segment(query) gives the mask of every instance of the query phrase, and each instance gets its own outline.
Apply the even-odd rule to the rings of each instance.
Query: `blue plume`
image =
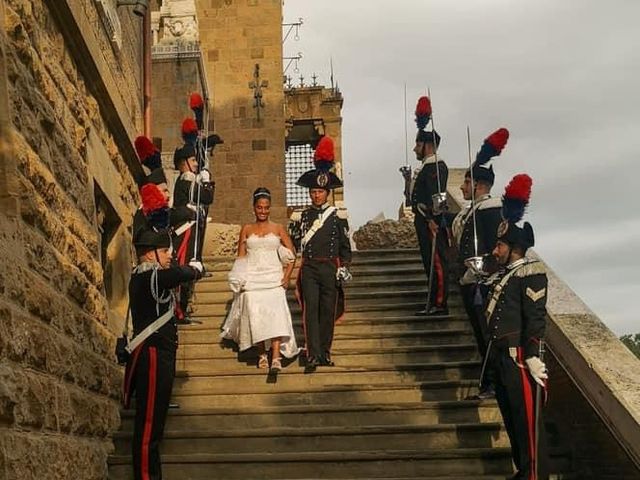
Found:
[[[520,199],[516,198],[509,198],[503,197],[502,202],[502,218],[512,224],[519,222],[523,218],[526,208],[528,202],[525,202]]]
[[[151,226],[157,229],[165,229],[169,227],[169,221],[170,209],[167,207],[166,207],[150,212],[147,216],[148,221]]]

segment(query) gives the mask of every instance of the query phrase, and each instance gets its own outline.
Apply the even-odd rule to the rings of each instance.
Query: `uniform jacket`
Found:
[[[201,275],[198,271],[188,266],[174,267],[157,270],[157,298],[165,301],[158,301],[154,296],[152,290],[152,277],[154,269],[150,267],[146,268],[138,266],[133,272],[129,284],[129,295],[134,337],[170,309],[174,309],[174,303],[172,297],[174,288],[185,282],[196,280]],[[168,322],[160,328],[160,330],[147,339],[145,343],[168,349],[177,349],[177,327],[175,318]]]
[[[177,218],[184,221],[195,220],[194,210],[188,206],[195,207],[198,203],[198,184],[200,183],[199,194],[201,207],[206,207],[214,202],[214,192],[215,188],[213,183],[207,182],[199,182],[198,177],[191,172],[183,172],[176,181],[173,194],[173,209]]]
[[[432,196],[437,193],[445,192],[447,188],[448,172],[448,168],[442,159],[438,156],[437,168],[440,176],[440,190],[438,190],[438,176],[436,168],[436,155],[431,155],[424,160],[421,166],[416,170],[411,193],[411,199],[412,211],[416,214],[422,215],[428,220],[434,218],[432,212],[433,205]],[[423,204],[427,207],[426,211],[421,212],[418,208],[418,204]]]
[[[492,296],[496,295],[497,302],[493,311],[487,319],[488,325],[489,339],[496,348],[523,347],[525,359],[539,354],[539,340],[544,337],[546,322],[547,278],[545,270],[540,261],[523,258],[488,279],[489,288],[488,303],[490,303]],[[499,288],[500,280],[515,268],[513,273],[502,288]]]
[[[350,264],[352,256],[350,242],[348,236],[348,224],[346,219],[341,217],[338,211],[335,211],[324,223],[322,227],[318,230],[305,246],[302,257],[307,259],[320,258],[335,258],[339,259],[341,264]],[[310,229],[313,223],[328,206],[326,204],[320,208],[311,207],[303,211],[301,217],[301,238],[305,236],[306,232]]]

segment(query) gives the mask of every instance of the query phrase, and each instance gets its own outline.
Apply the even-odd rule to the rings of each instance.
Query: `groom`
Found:
[[[315,169],[306,172],[298,180],[297,184],[309,189],[312,206],[301,213],[301,230],[302,238],[300,247],[302,260],[296,293],[302,308],[307,360],[306,371],[311,373],[319,366],[334,366],[331,356],[331,348],[335,323],[344,313],[344,298],[341,283],[350,279],[350,274],[346,268],[351,261],[351,250],[348,236],[346,219],[340,218],[337,208],[328,204],[330,190],[343,186],[340,180],[330,169],[334,166],[333,141],[325,136],[319,141],[314,157]]]

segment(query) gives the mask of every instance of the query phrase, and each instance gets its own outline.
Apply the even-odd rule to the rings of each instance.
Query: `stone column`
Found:
[[[18,193],[17,166],[11,155],[12,145],[11,136],[12,134],[12,125],[8,94],[7,71],[6,42],[5,31],[4,27],[5,21],[5,11],[4,0],[0,0],[0,212],[14,217],[18,212]]]

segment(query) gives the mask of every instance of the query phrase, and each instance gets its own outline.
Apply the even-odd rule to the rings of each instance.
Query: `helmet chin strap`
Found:
[[[161,264],[157,249],[158,248],[154,249],[154,253],[156,260],[157,263],[160,264]]]

